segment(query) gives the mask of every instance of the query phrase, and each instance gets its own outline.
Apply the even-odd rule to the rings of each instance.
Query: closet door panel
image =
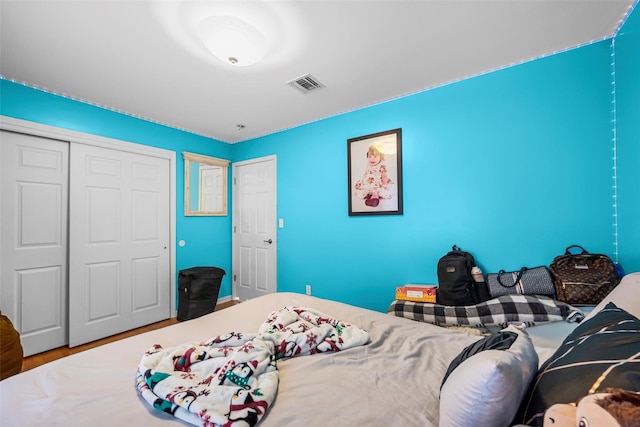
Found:
[[[121,275],[119,262],[103,262],[85,264],[84,291],[86,298],[83,308],[87,314],[86,320],[88,324],[110,319],[114,319],[121,315],[120,302]]]
[[[148,258],[140,258],[132,260],[133,293],[132,309],[135,312],[158,306],[162,300],[161,290],[153,286],[146,286],[147,283],[160,283],[157,276],[158,272],[162,268],[158,265],[159,257],[152,257]]]
[[[168,318],[170,314],[170,261],[169,257],[170,223],[170,202],[169,193],[170,167],[169,160],[123,151],[74,143],[71,148],[70,221],[73,225],[70,232],[70,336],[69,341],[72,346]]]
[[[62,300],[62,290],[64,286],[61,276],[62,270],[58,265],[53,267],[35,268],[16,272],[17,286],[20,293],[21,333],[26,337],[44,331],[57,329],[61,327],[65,313],[62,312],[62,308],[65,304]]]
[[[30,355],[67,344],[67,250],[68,176],[68,142],[11,132],[3,130],[0,134],[1,139],[0,156],[1,169],[0,182],[2,193],[0,212],[2,226],[0,232],[0,308],[12,321],[20,334],[25,355]]]

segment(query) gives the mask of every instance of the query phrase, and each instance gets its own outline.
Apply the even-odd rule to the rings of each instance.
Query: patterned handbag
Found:
[[[590,253],[580,246],[573,245],[566,248],[565,254],[555,257],[549,268],[555,284],[558,300],[571,304],[582,304],[597,305],[620,281],[613,261],[606,255]],[[583,252],[576,254],[570,253],[572,248],[578,248]]]
[[[555,298],[556,292],[552,278],[546,266],[540,266],[532,268],[523,267],[519,271],[511,272],[506,272],[502,270],[498,273],[491,273],[487,275],[487,280],[491,297],[495,298],[503,295],[512,294],[541,295]]]

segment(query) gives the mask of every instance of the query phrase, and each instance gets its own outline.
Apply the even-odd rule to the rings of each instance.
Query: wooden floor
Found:
[[[111,336],[75,347],[71,348],[67,346],[58,348],[23,358],[22,372],[29,370],[46,363],[77,353],[115,341],[133,336],[174,324],[179,322],[175,317],[169,319]],[[216,311],[223,309],[235,304],[235,300],[216,305]]]

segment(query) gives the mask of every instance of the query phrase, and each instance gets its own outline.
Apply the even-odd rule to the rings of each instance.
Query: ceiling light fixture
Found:
[[[268,52],[267,40],[263,33],[247,22],[232,16],[210,16],[201,21],[198,27],[198,33],[204,44],[211,53],[223,62],[236,66],[249,66],[255,64],[264,58]]]

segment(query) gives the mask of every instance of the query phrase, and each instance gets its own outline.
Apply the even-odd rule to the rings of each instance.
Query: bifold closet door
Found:
[[[69,144],[65,142],[2,130],[0,134],[0,186],[1,190],[0,223],[0,308],[10,319],[21,335],[21,342],[26,356],[67,344],[67,256],[68,156]]]
[[[73,143],[70,149],[70,224],[69,243],[70,247],[69,280],[69,345],[74,346],[106,336],[165,319],[170,318],[170,195],[170,160],[124,151]]]

